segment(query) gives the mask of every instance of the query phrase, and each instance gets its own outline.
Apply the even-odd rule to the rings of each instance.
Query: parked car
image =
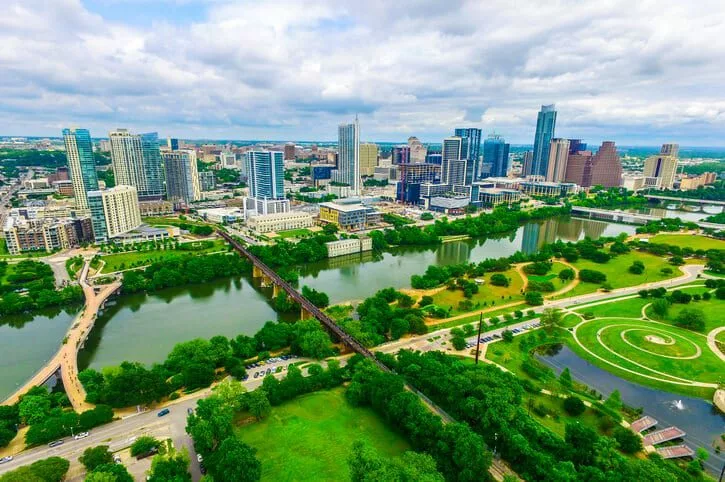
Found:
[[[53,441],[48,444],[48,447],[55,447],[63,444],[64,442],[64,440],[62,439],[58,439],[60,440]]]
[[[192,414],[194,413],[194,409],[190,407],[188,409],[187,407],[187,412],[188,414]]]
[[[196,457],[198,462],[201,463],[203,462],[203,458],[201,454],[197,453]]]
[[[206,474],[207,471],[203,463],[200,463],[199,468],[202,475]]]
[[[170,410],[167,408],[162,410],[157,413],[157,416],[160,417],[164,416],[170,413]]]
[[[79,440],[85,438],[89,436],[89,432],[81,432],[73,436],[74,440]]]
[[[119,455],[115,454],[113,457],[113,460],[115,464],[120,464],[122,463],[121,459]]]

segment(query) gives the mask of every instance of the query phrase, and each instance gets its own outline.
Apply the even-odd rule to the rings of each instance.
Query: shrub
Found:
[[[642,438],[629,429],[621,426],[616,426],[613,431],[613,437],[617,442],[621,451],[628,454],[632,454],[642,450]]]
[[[513,337],[513,332],[509,330],[504,330],[502,333],[502,340],[505,342],[511,343],[513,341],[514,335]]]
[[[567,281],[573,279],[575,276],[575,271],[569,268],[565,268],[560,271],[558,275],[559,279],[563,281]]]
[[[563,403],[565,411],[572,416],[578,416],[582,414],[586,410],[586,406],[584,404],[582,400],[577,397],[572,395],[566,398]]]
[[[579,273],[579,279],[583,282],[595,283],[600,284],[606,281],[606,275],[603,273],[595,270],[583,269]]]
[[[504,275],[500,273],[496,273],[492,275],[490,279],[490,283],[495,286],[499,286],[508,287],[510,283],[509,284],[509,279]]]
[[[703,311],[697,308],[684,308],[679,314],[676,319],[675,322],[678,326],[696,331],[703,331],[705,328],[705,315]]]
[[[533,306],[538,306],[543,305],[544,301],[541,293],[536,291],[530,291],[525,294],[525,300],[528,305]]]

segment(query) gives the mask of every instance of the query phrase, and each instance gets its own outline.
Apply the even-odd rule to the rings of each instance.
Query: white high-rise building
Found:
[[[103,242],[134,229],[142,224],[140,213],[137,191],[133,186],[120,185],[103,191],[92,191],[88,193],[88,201],[90,210],[94,236],[96,242]]]
[[[164,193],[163,182],[163,169],[157,133],[133,134],[126,129],[118,129],[109,133],[112,163],[116,184],[136,187],[140,199],[161,199]]]
[[[343,124],[338,127],[338,159],[337,168],[333,173],[332,180],[336,182],[347,184],[351,187],[352,195],[360,196],[361,175],[360,172],[360,139],[359,124],[357,116],[353,124]]]
[[[187,205],[193,202],[201,199],[201,193],[200,182],[197,167],[197,159],[195,151],[185,150],[177,150],[162,153],[165,168],[166,180],[166,188],[168,199],[175,202],[182,202]]]
[[[646,184],[650,186],[654,186],[660,189],[672,189],[674,184],[678,163],[679,144],[663,144],[659,155],[651,156],[646,159],[644,167],[644,175],[646,179]]]
[[[467,149],[463,138],[459,136],[451,136],[443,140],[442,151],[442,162],[441,183],[451,186],[465,185],[466,177],[467,159],[462,158],[464,153]]]

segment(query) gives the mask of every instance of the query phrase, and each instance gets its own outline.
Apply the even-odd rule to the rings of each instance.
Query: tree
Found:
[[[85,477],[85,482],[133,482],[133,479],[124,466],[119,464],[112,463],[98,466]]]
[[[329,235],[333,235],[337,233],[338,231],[338,227],[337,225],[332,223],[328,223],[323,226],[323,230],[324,234]]]
[[[34,395],[25,395],[20,402],[19,407],[19,414],[24,423],[31,425],[37,424],[43,422],[47,417],[51,407],[51,402],[47,395],[46,396]]]
[[[618,412],[622,409],[622,404],[621,395],[618,390],[614,390],[606,400],[603,405],[613,411]]]
[[[512,331],[508,330],[504,330],[501,334],[502,336],[502,340],[505,342],[509,343],[513,342],[513,340],[514,336]]]
[[[443,482],[444,478],[437,470],[435,461],[430,455],[413,452],[407,452],[401,457],[389,458],[383,457],[371,446],[361,441],[357,441],[353,445],[351,452],[348,458],[348,465],[350,469],[350,477],[353,482],[404,481]]]
[[[558,328],[561,324],[563,317],[562,311],[560,309],[552,308],[545,308],[541,314],[540,319],[542,325],[547,332],[550,333],[556,328]]]
[[[575,275],[574,269],[566,268],[564,269],[563,269],[559,272],[558,276],[561,281],[566,281],[574,279]]]
[[[139,455],[146,454],[152,451],[153,449],[158,448],[161,442],[153,437],[149,436],[141,436],[131,445],[131,449],[130,451],[131,455],[135,457]]]
[[[326,308],[329,304],[329,296],[325,293],[314,289],[307,286],[303,286],[302,291],[302,295],[306,298],[313,304],[319,308]]]
[[[271,412],[271,405],[266,392],[261,388],[248,393],[247,398],[247,406],[251,414],[256,418],[260,420],[266,416]]]
[[[451,339],[453,346],[456,350],[462,350],[467,347],[466,346],[467,342],[463,336],[457,335],[458,336],[453,336]]]
[[[50,457],[45,459],[39,460],[33,463],[29,466],[32,473],[46,482],[60,482],[64,479],[70,465],[69,461],[60,457]]]
[[[633,262],[633,264],[627,269],[630,273],[638,275],[643,273],[645,269],[645,267],[644,263],[638,260],[637,260]]]
[[[495,274],[491,275],[490,282],[492,285],[497,286],[508,287],[510,283],[508,278],[504,275],[500,273],[493,273]]]
[[[669,312],[670,304],[668,300],[664,298],[660,298],[655,300],[652,304],[652,308],[655,314],[661,318],[666,318]]]
[[[618,425],[614,429],[612,434],[617,443],[620,450],[627,454],[633,454],[642,450],[642,438],[631,430]]]
[[[528,305],[533,306],[539,306],[544,304],[543,296],[540,292],[534,291],[530,291],[525,294],[525,300]]]
[[[574,416],[578,416],[582,414],[586,409],[586,407],[581,399],[575,396],[571,395],[565,399],[563,405],[566,412],[570,415]]]
[[[562,386],[567,389],[571,389],[573,384],[573,381],[568,367],[565,367],[563,371],[561,373],[559,377],[559,381]]]
[[[104,464],[109,464],[113,463],[113,457],[107,445],[100,445],[102,446],[90,447],[84,450],[83,454],[79,457],[79,461],[84,465],[87,471],[92,471],[97,467]]]
[[[695,331],[703,331],[705,328],[706,318],[704,313],[701,309],[695,308],[685,308],[677,315],[675,322],[678,326]]]
[[[232,435],[222,441],[219,448],[208,459],[208,465],[209,471],[215,482],[257,482],[261,477],[261,463],[256,457],[256,450],[238,439],[237,437]]]
[[[150,475],[147,480],[153,482],[191,482],[191,476],[188,471],[190,460],[188,454],[185,449],[181,452],[175,452],[165,455],[158,455],[154,457],[152,461]]]
[[[605,282],[607,278],[605,274],[599,271],[587,269],[583,269],[579,271],[579,278],[582,282],[586,282],[600,284]]]

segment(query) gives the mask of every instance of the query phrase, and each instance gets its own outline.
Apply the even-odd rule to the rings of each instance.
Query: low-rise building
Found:
[[[717,174],[713,172],[707,172],[697,176],[691,176],[683,177],[680,181],[679,189],[683,191],[696,189],[699,187],[707,185],[714,183],[717,178]]]
[[[442,212],[446,214],[463,214],[466,208],[470,203],[470,197],[467,195],[457,195],[452,194],[444,196],[435,196],[428,199],[426,204],[426,208],[437,212]]]
[[[247,221],[248,227],[259,233],[265,233],[308,228],[314,226],[313,216],[309,213],[303,212],[282,212],[270,214],[251,216]]]
[[[139,202],[139,207],[140,213],[142,217],[151,216],[159,216],[170,215],[174,213],[173,207],[173,203],[168,201],[145,201]]]
[[[578,185],[573,183],[563,182],[535,181],[524,181],[519,184],[519,187],[523,193],[533,196],[546,196],[565,197],[578,193]]]
[[[136,228],[121,234],[114,238],[114,242],[122,244],[130,244],[142,242],[157,241],[162,241],[165,239],[172,238],[180,236],[181,231],[180,228],[172,226],[162,227],[142,225]]]
[[[343,239],[326,243],[328,257],[334,257],[357,253],[372,250],[372,238],[366,237],[362,237],[358,239]]]
[[[352,230],[360,230],[380,222],[381,217],[380,213],[370,206],[359,203],[344,204],[342,203],[326,202],[320,204],[319,218],[321,222],[337,224],[341,229]]]
[[[210,222],[223,224],[241,221],[244,219],[244,210],[237,207],[224,207],[222,208],[217,208],[201,209],[197,210],[198,215]]]
[[[645,187],[646,183],[646,177],[640,174],[625,174],[622,178],[622,187],[629,191],[637,191]]]
[[[522,195],[520,191],[511,189],[489,188],[481,188],[478,193],[478,202],[484,206],[497,206],[503,204],[511,204],[520,201]]]
[[[74,193],[72,181],[68,180],[53,181],[53,186],[59,194],[64,196],[73,197]]]

